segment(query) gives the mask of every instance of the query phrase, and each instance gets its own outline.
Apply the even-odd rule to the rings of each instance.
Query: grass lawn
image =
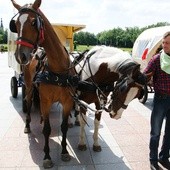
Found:
[[[82,52],[88,49],[90,50],[93,46],[81,45],[77,45],[77,48],[74,50]]]
[[[80,52],[84,51],[88,49],[90,49],[94,46],[81,45],[77,45],[76,51],[80,51]],[[132,48],[119,48],[125,51],[128,51],[131,55],[132,49]]]

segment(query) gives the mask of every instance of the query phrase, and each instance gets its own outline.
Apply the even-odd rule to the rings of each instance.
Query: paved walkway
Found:
[[[92,139],[93,131],[93,121],[94,117],[93,113],[88,113],[88,122],[89,126],[86,127],[86,139],[88,147],[86,151],[79,151],[77,148],[79,132],[79,127],[75,126],[69,129],[68,136],[68,148],[72,158],[70,162],[62,162],[60,158],[61,148],[60,141],[61,143],[61,133],[60,131],[61,117],[60,113],[56,113],[56,109],[60,112],[59,104],[54,104],[51,110],[51,117],[50,117],[52,129],[52,133],[50,139],[51,156],[54,163],[52,170],[105,170],[103,169],[112,170],[149,170],[148,151],[148,145],[150,128],[149,123],[152,100],[152,96],[151,94],[145,106],[138,102],[138,100],[134,100],[128,107],[128,108],[124,113],[121,119],[117,120],[111,119],[107,113],[103,113],[99,133],[100,142],[102,147],[102,151],[97,153],[92,151],[93,137]],[[32,121],[31,125],[32,133],[29,135],[24,134],[24,124],[25,116],[22,112],[21,103],[21,89],[19,89],[18,97],[15,99],[11,97],[10,88],[10,79],[13,75],[13,71],[7,67],[7,55],[0,55],[0,78],[1,82],[0,87],[0,94],[1,98],[0,103],[1,112],[0,121],[0,170],[34,170],[43,169],[42,164],[44,153],[43,154],[44,139],[42,133],[42,128],[39,122],[40,120],[39,115],[34,109],[32,112]]]

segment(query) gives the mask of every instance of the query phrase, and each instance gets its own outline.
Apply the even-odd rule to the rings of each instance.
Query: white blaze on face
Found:
[[[137,87],[133,87],[128,91],[124,104],[127,105],[132,101],[137,94],[138,92],[138,88]],[[116,113],[112,111],[111,114],[112,115],[114,116],[114,119],[118,119],[122,117],[121,116],[123,112],[125,109],[121,108],[116,112],[118,113]]]
[[[23,37],[22,36],[23,27],[28,17],[28,14],[24,14],[19,17],[19,21],[21,26],[20,27],[20,33],[19,37]]]

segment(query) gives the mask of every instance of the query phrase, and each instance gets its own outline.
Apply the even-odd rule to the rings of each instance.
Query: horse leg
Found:
[[[68,152],[66,147],[67,145],[66,139],[67,135],[68,127],[68,115],[63,115],[63,118],[61,126],[62,136],[62,140],[61,144],[62,146],[61,159],[66,162],[66,161],[70,161],[71,158]]]
[[[51,133],[51,125],[50,127],[49,117],[44,117],[46,118],[43,118],[44,125],[43,130],[43,132],[45,140],[44,152],[45,154],[43,162],[43,167],[46,168],[44,169],[49,168],[53,167],[53,163],[52,161],[49,152],[50,154],[49,141],[49,137]]]
[[[32,88],[26,88],[26,94],[25,98],[27,107],[26,119],[24,133],[30,133],[31,132],[30,128],[31,116],[30,115],[32,103],[32,91],[33,93]]]
[[[85,112],[84,114],[82,113],[77,116],[79,116],[80,124],[80,134],[78,148],[79,150],[84,151],[87,149],[85,141],[85,129],[84,129],[86,124],[87,118]]]
[[[71,128],[73,127],[72,117],[71,112],[68,118],[68,127]]]
[[[96,111],[95,115],[94,124],[94,128],[93,141],[94,139],[93,149],[94,151],[99,152],[101,151],[101,147],[98,142],[98,133],[101,117],[101,113],[103,112],[100,112]]]
[[[75,124],[76,126],[80,126],[80,123],[78,115],[79,115],[80,109],[80,108],[76,102],[75,104],[75,108],[74,106],[75,110],[75,114],[74,112],[75,120]]]
[[[26,117],[26,121],[25,126],[24,133],[31,133],[30,126],[31,119],[30,112],[30,108],[28,108],[28,111]]]
[[[45,141],[44,149],[44,153],[43,166],[45,169],[48,168],[49,168],[53,167],[53,163],[50,156],[49,139],[49,137],[51,133],[51,128],[49,118],[50,109],[52,104],[48,99],[45,99],[46,95],[44,98],[43,93],[44,91],[43,90],[39,90],[40,94],[39,92],[40,98],[40,106],[43,122],[43,133]]]

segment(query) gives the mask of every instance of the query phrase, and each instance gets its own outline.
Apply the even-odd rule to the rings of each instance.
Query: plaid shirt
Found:
[[[147,67],[145,68],[144,73],[148,73],[152,72],[154,73],[153,76],[153,85],[155,93],[162,94],[170,95],[170,74],[168,74],[162,70],[161,71],[160,62],[160,54],[158,54],[153,57],[152,58],[149,62]]]

